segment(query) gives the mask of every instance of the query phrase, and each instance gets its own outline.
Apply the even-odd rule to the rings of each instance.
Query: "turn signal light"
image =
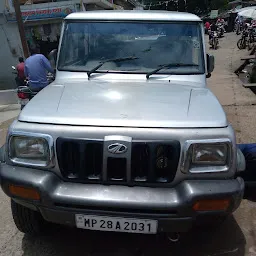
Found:
[[[40,195],[38,191],[32,188],[27,188],[19,186],[13,185],[9,185],[9,191],[12,195],[26,199],[36,200],[40,200]]]
[[[228,199],[221,199],[215,200],[211,199],[209,200],[200,200],[196,202],[193,206],[193,209],[196,211],[223,211],[227,210],[230,204],[230,200]]]

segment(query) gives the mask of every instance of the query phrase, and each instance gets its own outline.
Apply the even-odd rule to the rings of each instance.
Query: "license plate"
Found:
[[[93,230],[104,231],[121,232],[132,233],[155,234],[157,233],[157,229],[158,223],[156,220],[134,219],[130,218],[108,217],[102,216],[84,215],[78,214],[74,217],[76,217],[76,224],[77,228]]]
[[[26,105],[29,101],[29,99],[20,99],[19,102],[20,105]]]

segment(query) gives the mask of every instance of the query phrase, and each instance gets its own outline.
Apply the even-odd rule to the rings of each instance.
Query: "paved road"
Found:
[[[9,104],[16,104],[18,101],[17,94],[14,89],[10,89],[12,90],[0,90],[0,105]]]
[[[244,200],[240,208],[223,225],[212,232],[193,231],[182,238],[180,242],[176,244],[169,243],[166,239],[162,237],[119,234],[91,232],[86,232],[79,230],[65,228],[55,227],[55,231],[51,235],[41,238],[36,238],[25,236],[17,231],[13,223],[10,211],[9,200],[0,190],[0,255],[6,256],[13,255],[17,256],[24,255],[28,256],[37,255],[43,256],[76,255],[107,256],[112,255],[127,256],[131,255],[142,256],[153,256],[157,255],[166,256],[174,255],[181,256],[223,256],[256,256],[256,203],[251,200]],[[231,34],[221,41],[221,46],[219,50],[214,53],[216,57],[216,70],[211,79],[209,79],[209,85],[224,106],[230,121],[234,126],[237,132],[237,138],[239,142],[243,142],[256,141],[256,135],[251,128],[255,126],[256,109],[253,104],[256,100],[256,96],[246,89],[242,88],[240,83],[232,73],[232,69],[239,64],[239,56],[246,54],[237,51],[235,45],[236,36]],[[4,123],[0,128],[5,131],[9,123]]]
[[[17,116],[20,112],[20,104],[13,104],[9,105],[0,105],[0,124],[3,123],[8,120],[12,118],[17,117]],[[1,104],[1,100],[0,102]]]

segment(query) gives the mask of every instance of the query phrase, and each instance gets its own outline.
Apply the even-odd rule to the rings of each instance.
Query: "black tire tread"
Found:
[[[11,208],[14,222],[17,228],[22,232],[26,234],[33,235],[39,235],[42,233],[44,225],[44,221],[41,215],[37,212],[29,209],[23,206],[18,204],[12,200],[11,201]]]
[[[243,39],[239,39],[237,43],[238,50],[239,49],[241,50],[245,48],[245,44]]]

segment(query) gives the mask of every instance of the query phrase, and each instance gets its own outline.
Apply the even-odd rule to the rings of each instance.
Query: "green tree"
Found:
[[[227,9],[228,5],[228,0],[211,0],[210,2],[210,6],[212,10],[219,10],[219,9],[223,10]]]
[[[209,11],[208,8],[209,5],[208,0],[159,0],[144,0],[144,5],[146,5],[146,9],[157,10],[179,11],[181,12],[186,11],[192,13],[194,13],[198,15],[206,13]],[[221,0],[216,0],[219,1]]]

